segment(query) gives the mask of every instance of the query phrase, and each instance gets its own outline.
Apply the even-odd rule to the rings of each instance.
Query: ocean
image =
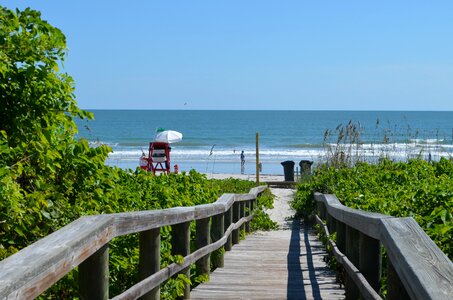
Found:
[[[409,157],[419,157],[436,160],[443,156],[449,157],[453,155],[453,112],[377,111],[237,111],[175,110],[93,110],[95,120],[77,120],[80,137],[88,139],[91,145],[107,144],[113,149],[106,163],[113,166],[136,169],[142,152],[147,153],[149,142],[153,140],[157,128],[180,131],[184,136],[181,142],[172,144],[171,157],[171,165],[177,164],[180,171],[196,170],[203,173],[235,173],[255,174],[255,135],[259,132],[260,159],[262,166],[261,174],[283,174],[282,161],[294,161],[297,168],[300,160],[322,161],[328,148],[336,145],[340,130],[351,122],[358,132],[357,141],[350,147],[347,142],[341,142],[344,147],[354,149],[358,155],[366,159],[373,160],[384,154],[395,160],[403,160]],[[245,168],[241,170],[240,152],[245,152]]]

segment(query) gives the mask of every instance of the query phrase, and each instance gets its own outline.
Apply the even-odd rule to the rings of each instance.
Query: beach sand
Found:
[[[254,174],[223,174],[209,173],[205,175],[210,179],[219,179],[236,178],[245,180],[256,181],[256,175]],[[284,181],[284,176],[282,175],[272,175],[260,174],[260,182],[282,181]]]
[[[271,192],[275,195],[274,202],[274,208],[266,211],[269,215],[272,220],[278,223],[280,229],[288,229],[289,225],[288,221],[293,217],[295,213],[290,207],[290,203],[294,198],[295,189],[283,188],[270,188]],[[219,179],[235,178],[247,180],[255,181],[256,178],[254,174],[250,175],[244,174],[206,174],[208,178]],[[260,182],[271,182],[284,181],[284,175],[260,175]]]

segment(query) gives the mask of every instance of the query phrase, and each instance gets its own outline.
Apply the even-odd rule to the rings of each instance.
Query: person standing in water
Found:
[[[244,172],[245,162],[245,155],[243,150],[240,155],[241,163],[241,174],[245,173]]]

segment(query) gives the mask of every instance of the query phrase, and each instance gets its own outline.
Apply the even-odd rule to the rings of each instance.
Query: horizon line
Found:
[[[453,110],[419,110],[383,109],[378,109],[374,110],[368,109],[309,109],[305,110],[301,109],[186,109],[164,108],[102,108],[80,108],[83,110],[90,111],[94,110],[117,111],[283,111],[290,112],[288,111],[309,112],[453,112]]]

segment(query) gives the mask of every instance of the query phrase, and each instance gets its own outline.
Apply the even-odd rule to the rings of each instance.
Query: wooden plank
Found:
[[[387,249],[388,255],[393,266],[411,299],[451,299],[453,294],[453,264],[448,258],[434,243],[424,232],[420,226],[411,218],[382,219],[383,228],[381,241]]]
[[[335,281],[335,275],[326,265],[323,259],[326,253],[314,233],[305,227],[301,232],[297,227],[292,230],[284,230],[255,233],[250,235],[239,244],[235,245],[231,251],[225,254],[225,267],[216,269],[211,275],[210,281],[202,284],[191,291],[191,299],[319,299],[344,299],[344,292]]]
[[[157,228],[149,230],[140,233],[140,240],[139,273],[139,279],[142,280],[159,271],[161,259],[160,258],[160,249],[161,245],[160,240],[160,228]],[[139,299],[143,300],[160,300],[160,288],[156,287],[146,294]]]
[[[196,221],[196,241],[195,239],[196,249],[200,249],[210,244],[210,217],[205,219],[201,219]],[[202,274],[209,275],[210,271],[210,255],[208,254],[200,259],[196,262],[197,274],[200,275]]]
[[[113,217],[106,215],[101,216],[93,216],[83,217],[42,239],[0,262],[0,299],[10,298],[15,299],[28,299],[35,298],[106,244],[113,238],[113,231],[111,227],[113,223]]]
[[[92,299],[107,300],[109,295],[109,250],[107,243],[87,259],[79,266],[79,276],[80,298],[84,300]]]
[[[351,227],[346,225],[345,227],[346,231],[345,255],[354,267],[355,270],[359,270],[355,267],[358,266],[359,258],[359,251],[358,247],[359,247],[358,237],[360,232]],[[347,272],[345,282],[346,298],[351,299],[358,299],[361,293],[357,284],[354,278],[354,274]]]
[[[233,211],[232,213],[233,208],[231,206],[230,209],[227,210],[224,215],[224,231],[226,232],[227,230],[233,222]],[[224,247],[226,251],[230,251],[232,248],[232,237],[231,235],[227,235],[227,240],[224,246]]]
[[[215,203],[195,206],[191,207],[180,207],[158,210],[143,211],[111,214],[114,217],[115,221],[116,236],[119,236],[138,232],[160,227],[174,225],[180,223],[211,217],[227,211],[236,201],[247,201],[248,198],[257,196],[254,193],[244,194],[245,199],[241,200],[242,196],[234,194],[223,194]],[[257,193],[261,191],[264,188],[254,189],[253,190]]]
[[[326,206],[327,213],[329,214],[337,220],[342,222],[347,225],[375,239],[379,239],[380,237],[381,220],[388,218],[394,218],[393,217],[386,215],[353,209],[345,206],[341,204],[339,200],[334,195],[315,193],[315,197],[316,201],[324,203]]]
[[[361,272],[376,292],[379,292],[380,287],[381,273],[382,262],[380,241],[372,238],[360,232],[359,243],[359,262],[358,267]]]
[[[188,256],[190,253],[190,222],[183,223],[172,225],[171,244],[172,244],[171,255],[180,255],[184,257]],[[190,284],[185,282],[184,285],[184,299],[190,298]],[[190,266],[180,271],[179,273],[185,275],[190,280]]]
[[[244,216],[250,216],[252,212],[252,205],[251,207],[252,200],[250,200],[246,202],[244,208]],[[246,234],[250,233],[251,229],[250,224],[250,222],[246,222],[245,225],[245,230]]]
[[[269,187],[278,188],[294,188],[297,184],[297,182],[291,181],[268,181],[264,183]]]
[[[363,275],[349,259],[346,255],[344,255],[333,241],[329,238],[328,242],[331,248],[332,253],[334,254],[337,259],[337,262],[341,264],[345,269],[347,273],[347,279],[352,281],[354,285],[353,289],[346,288],[346,297],[350,297],[352,299],[358,299],[359,297],[356,290],[360,291],[360,295],[365,299],[370,300],[380,300],[382,299],[377,292],[373,288]],[[327,227],[318,216],[315,216],[316,221],[321,227],[324,231],[327,237],[331,236]],[[347,282],[346,282],[346,284],[352,284]]]
[[[231,224],[225,232],[225,235],[217,241],[209,245],[195,251],[189,255],[185,256],[182,264],[178,264],[174,263],[164,268],[143,280],[133,286],[121,294],[116,296],[112,300],[129,299],[135,299],[140,297],[159,285],[169,278],[186,268],[201,258],[219,248],[226,243],[227,239],[235,228],[235,226],[240,227],[242,223],[247,221],[247,218],[243,218],[236,224]]]
[[[321,206],[325,206],[328,214],[350,227],[373,239],[381,241],[387,251],[389,259],[411,299],[450,299],[453,294],[453,264],[448,258],[433,242],[412,218],[396,218],[375,213],[371,213],[344,207],[334,195],[326,195],[315,193],[315,199]],[[376,277],[372,285],[376,286]],[[373,246],[375,254],[377,246]]]
[[[235,202],[232,208],[234,210],[232,211],[233,217],[233,221],[231,222],[235,223],[239,221],[240,217],[240,204],[238,201],[236,204]],[[232,234],[232,244],[234,245],[239,243],[240,241],[240,235],[239,228],[238,228],[234,230]]]
[[[233,194],[223,194],[215,203],[195,206],[193,207],[178,207],[160,210],[145,211],[121,213],[110,215],[115,218],[116,236],[118,236],[147,230],[160,227],[172,225],[189,221],[211,217],[225,212],[232,207],[235,202],[250,201],[248,200],[254,199],[268,187],[263,186],[251,188],[250,193],[241,195]]]
[[[225,215],[221,214],[213,217],[212,216],[211,227],[212,242],[216,242],[221,239],[224,235],[224,216]],[[224,255],[222,250],[222,253],[217,253],[217,256],[211,255],[211,259],[213,267],[213,269],[224,266]]]
[[[389,259],[387,262],[387,295],[386,300],[410,300],[410,298],[406,290],[394,268],[391,261]]]

